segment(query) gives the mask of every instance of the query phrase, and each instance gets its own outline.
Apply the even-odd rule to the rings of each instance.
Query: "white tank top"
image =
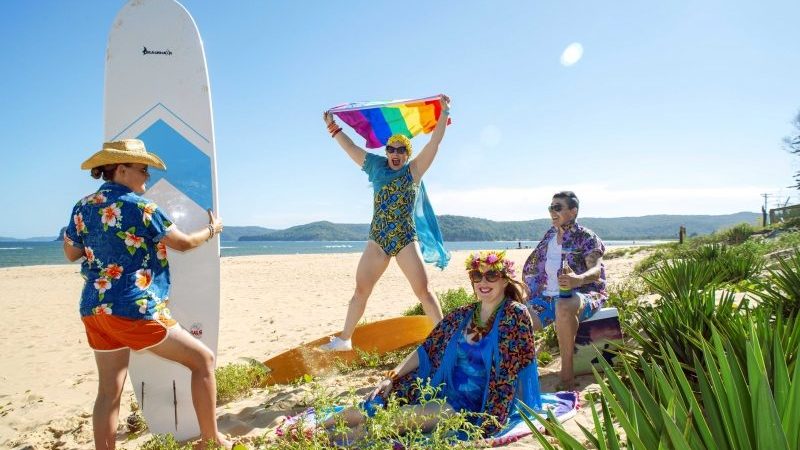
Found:
[[[545,265],[545,269],[547,276],[547,283],[542,295],[555,296],[559,294],[558,272],[561,267],[562,249],[562,245],[557,243],[557,236],[555,233],[548,243]]]

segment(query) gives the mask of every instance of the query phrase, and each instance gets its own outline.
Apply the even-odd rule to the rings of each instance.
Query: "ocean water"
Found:
[[[361,253],[365,247],[367,241],[233,241],[229,242],[223,241],[221,248],[222,256],[266,255],[273,254],[309,254],[332,253]],[[35,265],[68,264],[63,254],[61,242],[11,241],[13,242],[0,242],[0,267],[28,266]],[[445,247],[449,250],[497,250],[523,248],[533,248],[539,241],[478,241],[474,242],[446,242]],[[614,247],[632,245],[651,245],[663,241],[604,241],[607,247]]]

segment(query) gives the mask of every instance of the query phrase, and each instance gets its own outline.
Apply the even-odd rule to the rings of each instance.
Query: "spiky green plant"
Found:
[[[775,314],[787,317],[797,316],[800,311],[800,253],[796,249],[791,257],[777,261],[777,267],[768,269],[768,275],[762,280],[757,280],[755,288],[749,290],[759,301],[762,307],[766,308]]]
[[[764,449],[788,450],[800,448],[800,364],[790,371],[783,358],[785,353],[780,339],[776,338],[768,346],[775,363],[769,374],[754,320],[749,320],[749,340],[745,341],[745,364],[741,364],[727,338],[714,329],[710,340],[697,336],[704,353],[693,362],[697,376],[696,384],[686,375],[681,363],[669,347],[664,348],[663,366],[643,357],[639,365],[643,369],[641,374],[625,360],[622,374],[630,380],[628,385],[609,367],[605,367],[606,382],[596,370],[594,375],[602,387],[601,410],[603,421],[592,404],[593,431],[580,426],[593,449],[618,449],[622,446],[635,450],[664,449],[721,449],[725,450]],[[583,449],[587,447],[565,432],[559,424],[543,421],[545,427],[564,449]],[[547,449],[555,448],[539,431],[531,427],[539,442]],[[624,442],[615,431],[617,423],[625,433]],[[528,410],[532,415],[541,421],[545,418]],[[608,366],[604,359],[601,364]]]
[[[764,260],[756,247],[748,243],[734,247],[725,247],[718,259],[712,263],[715,271],[722,282],[730,283],[734,283],[755,278],[764,269]]]
[[[695,259],[680,259],[676,260],[667,260],[641,277],[650,288],[664,299],[675,299],[686,298],[691,294],[704,289],[719,282],[719,277],[713,264],[707,264]]]
[[[741,332],[742,313],[747,307],[746,299],[738,304],[733,293],[716,291],[715,287],[718,277],[714,272],[713,265],[687,259],[666,262],[643,277],[644,281],[661,297],[654,307],[642,307],[632,312],[630,320],[623,323],[626,334],[633,339],[646,359],[663,359],[665,354],[660,347],[670,348],[684,367],[691,372],[693,359],[702,355],[701,344],[693,336],[697,335],[707,339],[711,334],[712,327],[717,327],[726,337]],[[627,358],[632,362],[636,362],[628,350]]]
[[[720,233],[725,241],[730,244],[740,244],[746,241],[755,231],[754,227],[747,223],[741,223],[724,230]]]

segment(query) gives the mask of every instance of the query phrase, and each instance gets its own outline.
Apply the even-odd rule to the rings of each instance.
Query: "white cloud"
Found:
[[[560,59],[561,64],[566,67],[572,66],[578,62],[582,58],[583,54],[583,49],[582,44],[576,42],[568,45],[562,53]]]

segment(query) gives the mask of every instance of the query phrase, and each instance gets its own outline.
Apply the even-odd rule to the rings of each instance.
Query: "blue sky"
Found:
[[[800,16],[800,1],[606,1],[584,2],[505,1],[403,1],[289,2],[184,0],[205,42],[214,110],[221,215],[228,225],[259,225],[278,229],[317,220],[366,224],[371,218],[371,192],[365,176],[330,138],[321,120],[322,110],[343,102],[419,97],[446,92],[452,99],[453,123],[425,180],[436,213],[519,221],[544,217],[552,192],[572,188],[582,200],[582,216],[609,217],[654,214],[717,214],[759,210],[764,192],[799,198],[789,187],[800,160],[782,149],[782,138],[794,131],[790,123],[800,107],[800,59],[796,58],[800,30],[790,18]],[[7,213],[0,227],[0,236],[54,235],[68,221],[72,203],[98,186],[78,165],[102,143],[104,54],[108,30],[123,1],[7,1],[0,19],[0,47],[3,61],[0,73],[0,131],[5,172],[0,187]],[[583,45],[583,57],[570,67],[560,64],[561,53],[573,42]],[[429,138],[423,135],[413,141],[419,149]]]

